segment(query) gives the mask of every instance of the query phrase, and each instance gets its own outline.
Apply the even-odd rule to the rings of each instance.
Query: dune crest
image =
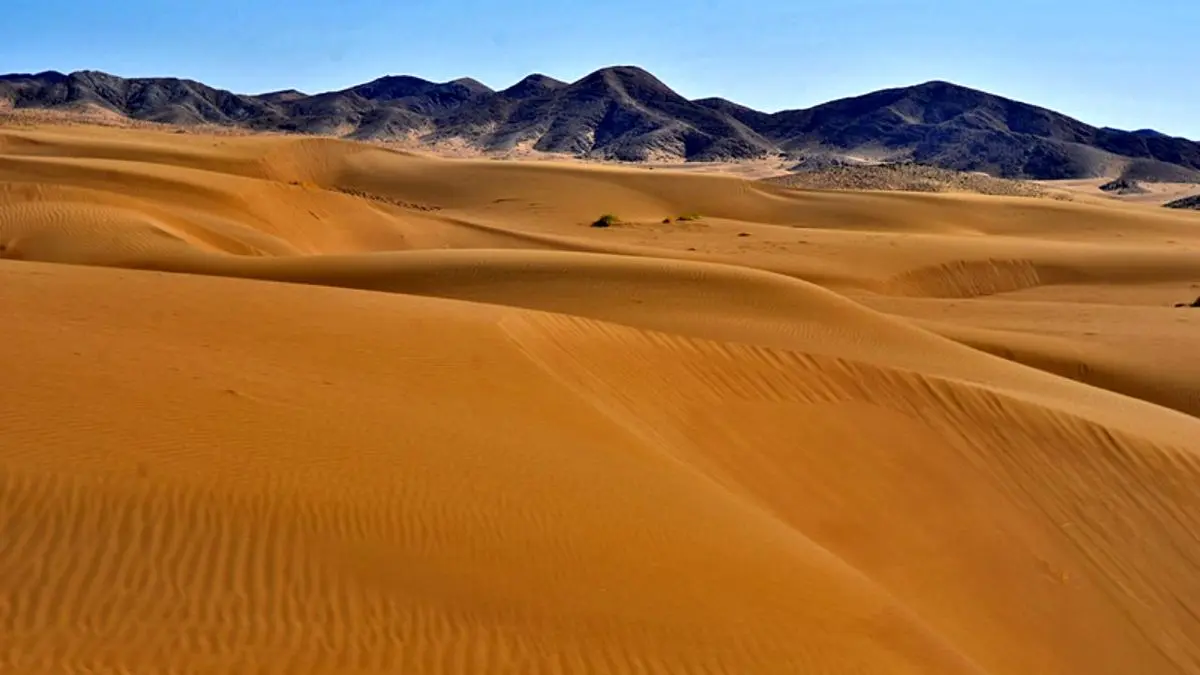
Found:
[[[1194,215],[1144,207],[997,197],[801,191],[723,176],[572,165],[437,159],[328,139],[214,137],[147,130],[46,127],[0,130],[0,300],[8,356],[0,417],[0,667],[25,672],[784,673],[1193,673],[1200,667],[1200,543],[1200,376],[1193,378],[1198,316],[1168,303],[1200,283],[1200,235]],[[611,229],[588,226],[608,211],[621,217]]]

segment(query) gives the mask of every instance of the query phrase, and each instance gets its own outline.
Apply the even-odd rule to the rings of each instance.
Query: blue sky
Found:
[[[411,74],[440,81],[468,75],[500,89],[535,71],[570,81],[605,65],[630,64],[646,67],[686,97],[720,96],[766,111],[801,107],[881,88],[943,79],[1055,109],[1101,127],[1151,128],[1200,140],[1200,89],[1195,82],[1195,30],[1200,24],[1200,3],[1193,0],[840,0],[832,3],[795,0],[506,0],[348,0],[336,1],[5,0],[2,14],[7,31],[0,43],[0,72],[95,69],[125,76],[177,75],[246,94],[293,87],[310,93],[346,87],[386,74]]]

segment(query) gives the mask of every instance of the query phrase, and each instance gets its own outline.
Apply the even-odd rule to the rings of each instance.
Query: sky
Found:
[[[349,0],[319,2],[314,0],[3,0],[5,36],[0,42],[0,72],[99,70],[127,77],[180,76],[243,94],[293,88],[309,93],[340,89],[390,74],[411,74],[438,82],[468,76],[500,90],[534,71],[569,81],[609,65],[641,65],[687,98],[719,96],[768,112],[804,107],[884,88],[942,79],[1057,110],[1094,125],[1130,129],[1149,128],[1200,140],[1200,87],[1196,86],[1194,32],[1200,24],[1200,3],[1193,0],[851,0],[820,2],[800,0]]]

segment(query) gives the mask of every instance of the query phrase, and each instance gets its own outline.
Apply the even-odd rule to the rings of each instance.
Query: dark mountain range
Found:
[[[1128,131],[1095,127],[1055,112],[943,81],[875,92],[806,109],[767,114],[720,98],[687,100],[642,68],[625,66],[602,69],[570,84],[537,74],[498,92],[469,77],[439,84],[411,76],[388,76],[344,90],[310,95],[293,90],[241,96],[189,80],[170,78],[122,78],[95,71],[0,75],[0,99],[18,108],[70,108],[94,105],[135,119],[184,125],[203,123],[238,126],[253,129],[336,135],[360,139],[416,137],[430,142],[459,138],[485,151],[505,151],[522,144],[543,151],[631,161],[682,159],[690,161],[745,159],[783,155],[793,158],[857,156],[880,161],[908,161],[944,168],[1023,178],[1076,178],[1125,172],[1139,180],[1200,180],[1200,143],[1147,130]]]

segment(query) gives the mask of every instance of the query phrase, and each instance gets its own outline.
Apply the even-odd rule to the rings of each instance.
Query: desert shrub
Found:
[[[677,217],[677,221],[693,221],[698,220],[702,218],[701,214],[697,213],[688,213]]]
[[[620,222],[619,218],[612,214],[604,214],[591,224],[592,227],[609,227],[619,222]]]

